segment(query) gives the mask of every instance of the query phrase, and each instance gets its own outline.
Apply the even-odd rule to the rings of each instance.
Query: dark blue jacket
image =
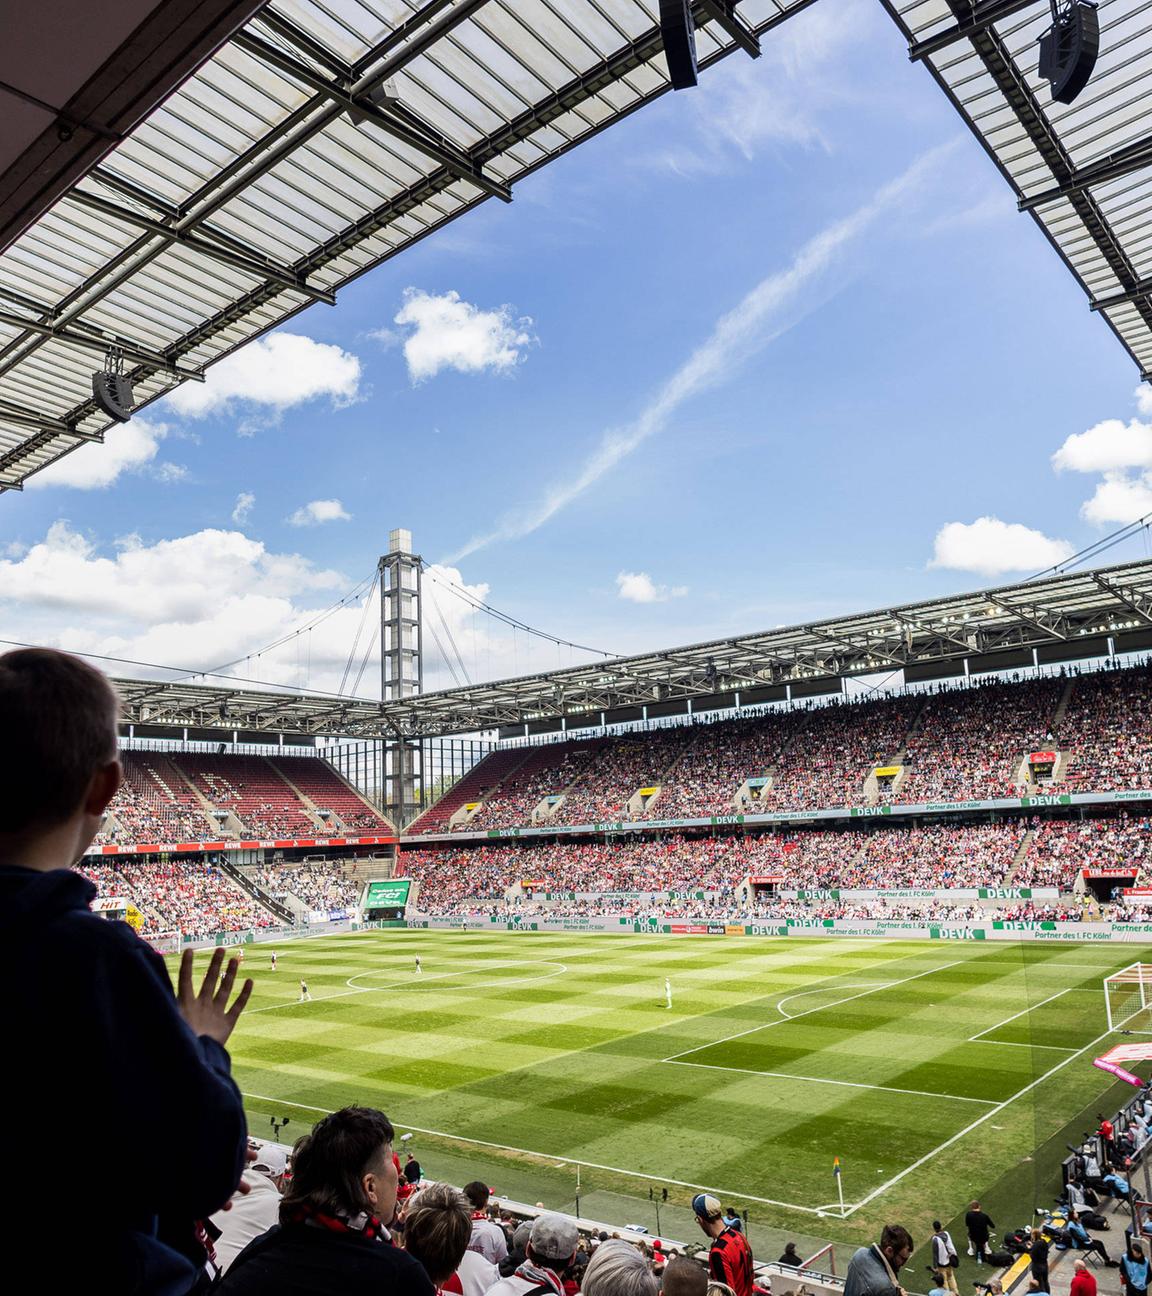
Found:
[[[118,1293],[172,1294],[186,1292],[197,1276],[191,1263],[157,1240],[159,1221],[178,1236],[191,1221],[209,1216],[227,1201],[240,1178],[246,1146],[246,1120],[225,1049],[210,1039],[195,1036],[179,1015],[165,962],[124,923],[100,919],[88,909],[96,888],[72,870],[41,872],[0,865],[0,1016],[5,1057],[0,1060],[0,1105],[7,1127],[0,1139],[0,1214],[24,1259],[36,1265],[39,1292],[75,1290],[78,1277]]]

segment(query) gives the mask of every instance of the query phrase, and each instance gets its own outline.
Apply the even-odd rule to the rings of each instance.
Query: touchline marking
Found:
[[[719,1039],[708,1042],[659,1060],[665,1062],[670,1062],[731,1040],[788,1023],[817,1012],[821,1012],[876,992],[877,990],[891,988],[951,968],[967,961],[961,959],[880,985],[873,986],[837,1001],[806,1010],[791,1017],[784,1017],[779,1020],[758,1025]]]
[[[667,1064],[740,1073],[749,1075],[797,1080],[812,1083],[872,1090],[980,1104],[994,1106],[997,1100],[985,1100],[973,1097],[959,1096],[933,1091],[923,1091],[889,1086],[814,1077],[789,1073],[690,1062],[666,1059]]]
[[[845,1218],[865,1206],[902,1179],[935,1157],[1039,1085],[1080,1056],[1113,1034],[1113,1030],[1108,1030],[1057,1063],[1045,1073],[987,1112],[871,1192],[858,1202],[848,1207],[843,1214]]]
[[[568,1164],[620,1174],[653,1182],[706,1191],[724,1198],[739,1198],[815,1215],[824,1214],[828,1208],[808,1206],[756,1196],[746,1193],[683,1181],[666,1176],[653,1175],[612,1166],[566,1157]],[[546,1153],[458,1135],[448,1132],[419,1127],[394,1118],[393,1125],[410,1131],[448,1139],[473,1146],[531,1156],[554,1162],[558,1159],[556,1154]],[[242,1096],[251,1099],[324,1114],[331,1114],[331,1109],[291,1101],[260,1094],[244,1091]]]

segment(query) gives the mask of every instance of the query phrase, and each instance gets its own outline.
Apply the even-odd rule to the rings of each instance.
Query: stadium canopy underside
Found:
[[[1100,0],[1100,54],[1086,87],[1070,105],[1055,103],[1037,70],[1039,37],[1053,23],[1049,4],[1041,0],[916,0],[903,4],[882,0],[908,39],[912,60],[923,61],[1013,188],[1021,210],[1030,212],[1089,296],[1090,309],[1101,313],[1138,365],[1143,379],[1152,378],[1152,244],[1148,222],[1152,211],[1152,53],[1150,0]]]
[[[654,4],[628,0],[431,0],[422,5],[368,0],[279,0],[266,7],[0,256],[0,490],[18,488],[28,476],[103,433],[111,422],[92,402],[92,375],[110,345],[120,348],[139,408],[183,381],[203,379],[205,367],[314,302],[333,304],[340,287],[489,197],[510,200],[517,181],[670,88]],[[702,68],[735,51],[757,54],[759,37],[809,0],[696,1],[697,47]]]
[[[1143,561],[703,643],[487,684],[428,693],[386,705],[376,701],[155,681],[117,680],[127,724],[397,740],[471,733],[512,726],[540,733],[597,724],[659,718],[696,713],[839,693],[844,677],[903,671],[906,682],[940,680],[1152,649],[1152,562]]]
[[[0,255],[0,491],[20,488],[27,477],[88,442],[101,441],[110,422],[92,400],[92,376],[110,345],[119,348],[140,408],[312,303],[332,303],[341,287],[487,198],[509,199],[519,179],[670,89],[655,0],[346,0],[276,0],[258,13]],[[1144,378],[1152,369],[1152,241],[1146,233],[1152,194],[1152,96],[1146,94],[1152,51],[1146,32],[1152,0],[1103,0],[1100,61],[1087,87],[1071,106],[1054,105],[1037,74],[1037,38],[1051,20],[1047,0],[914,0],[901,8],[884,0],[918,60],[923,60],[1137,363]],[[813,0],[696,0],[692,7],[702,68],[734,52],[755,56],[762,37]],[[13,178],[0,175],[0,205]]]

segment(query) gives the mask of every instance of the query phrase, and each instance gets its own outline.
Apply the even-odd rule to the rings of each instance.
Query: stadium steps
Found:
[[[274,775],[284,783],[301,803],[319,831],[327,835],[331,833],[333,827],[337,828],[337,833],[331,835],[345,835],[346,828],[335,811],[329,811],[335,824],[327,822],[321,817],[317,806],[271,758],[265,756],[261,758]]]
[[[1037,836],[1037,829],[1031,828],[1026,831],[1014,856],[1009,873],[1005,881],[1005,885],[1012,885],[1015,881],[1017,873],[1024,862]]]
[[[210,812],[215,809],[189,781],[181,769],[166,757],[158,753],[149,752],[146,759],[141,759],[140,764],[149,777],[161,789],[170,805],[188,810],[194,809],[204,814],[209,833],[214,837],[221,830]],[[186,799],[177,795],[172,786],[190,790],[195,805],[189,805]]]
[[[397,830],[391,820],[374,804],[330,761],[322,760],[327,771],[346,788],[348,792],[370,812],[380,818],[389,832],[393,833]]]
[[[459,778],[434,802],[409,823],[404,830],[405,835],[444,831],[448,831],[448,821],[460,806],[470,801],[484,799],[510,774],[516,771],[534,748],[519,749],[501,749],[490,753]]]
[[[1050,722],[1050,729],[1053,734],[1058,734],[1060,726],[1063,722],[1073,695],[1075,684],[1075,677],[1069,676],[1065,682],[1065,686],[1057,703]]]
[[[296,919],[291,910],[274,899],[245,875],[243,871],[227,859],[226,855],[221,855],[212,862],[253,899],[275,916],[292,925],[296,925]]]

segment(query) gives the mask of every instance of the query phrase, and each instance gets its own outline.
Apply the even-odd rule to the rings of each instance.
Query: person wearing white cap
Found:
[[[489,1288],[487,1296],[564,1296],[563,1275],[572,1263],[579,1243],[579,1233],[575,1220],[557,1213],[545,1212],[534,1221],[529,1236],[525,1260],[512,1274]]]
[[[692,1208],[700,1228],[711,1240],[708,1265],[711,1278],[716,1282],[726,1284],[738,1296],[753,1296],[753,1256],[747,1239],[724,1221],[722,1204],[715,1197],[701,1193],[692,1198]]]
[[[211,1217],[211,1224],[221,1232],[215,1243],[216,1262],[222,1273],[250,1241],[278,1223],[281,1192],[287,1167],[286,1151],[280,1145],[269,1142],[261,1144],[249,1141],[250,1155],[254,1157],[241,1177],[248,1191],[242,1189],[234,1195],[228,1208]]]

